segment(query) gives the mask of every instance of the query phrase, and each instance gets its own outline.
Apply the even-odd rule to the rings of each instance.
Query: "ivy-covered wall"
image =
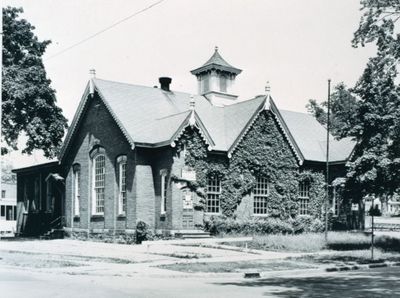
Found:
[[[207,175],[216,175],[220,177],[222,186],[222,191],[220,199],[222,214],[229,217],[234,215],[235,210],[240,203],[243,197],[249,194],[255,185],[258,175],[269,179],[270,189],[268,201],[269,216],[284,218],[293,217],[298,213],[298,184],[301,179],[308,179],[312,182],[316,182],[310,190],[310,203],[312,207],[312,215],[319,216],[321,208],[319,190],[321,186],[320,175],[310,172],[299,174],[299,166],[294,154],[271,112],[265,111],[260,114],[228,160],[226,153],[216,153],[207,151],[207,146],[196,128],[187,128],[178,143],[177,151],[184,150],[185,158],[185,165],[196,171],[196,182],[191,184],[192,188],[201,194],[207,184]]]

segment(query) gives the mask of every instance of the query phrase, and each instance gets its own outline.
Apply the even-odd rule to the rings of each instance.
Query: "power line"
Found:
[[[134,17],[158,5],[165,1],[166,0],[160,0],[156,2],[132,14],[126,17],[107,27],[95,33],[76,43],[72,45],[45,59],[45,61],[47,61],[56,57],[80,45],[101,34],[105,32]]]

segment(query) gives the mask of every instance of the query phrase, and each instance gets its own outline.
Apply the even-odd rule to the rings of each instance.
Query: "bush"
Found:
[[[325,228],[325,227],[324,223],[320,220],[311,216],[307,215],[300,215],[302,216],[297,216],[292,222],[293,229],[295,234],[303,233],[318,232],[323,232]]]
[[[375,246],[387,252],[393,251],[394,252],[400,252],[400,239],[387,236],[383,235],[385,236],[380,236],[375,239]]]
[[[314,220],[311,224],[309,232],[318,233],[325,231],[325,223],[322,221],[318,219],[314,219]]]
[[[369,210],[369,215],[372,216],[381,216],[382,214],[381,215],[381,210],[379,208],[377,204],[376,204],[374,208],[371,204],[371,206]]]
[[[325,248],[325,242],[324,238],[322,234],[304,233],[305,234],[289,235],[257,235],[253,237],[253,241],[251,241],[248,245],[249,248],[261,250],[288,251],[293,252],[312,252],[319,251]]]
[[[328,239],[327,248],[330,249],[343,251],[348,250],[355,250],[370,249],[370,238],[363,234],[337,232],[333,232],[329,234]]]
[[[315,233],[324,231],[325,226],[321,220],[308,216],[299,216],[292,220],[283,220],[279,218],[270,217],[250,218],[252,219],[239,220],[231,218],[227,218],[222,216],[213,216],[204,221],[204,229],[213,235],[224,234],[242,234],[246,235],[259,234],[283,234]]]
[[[343,221],[343,220],[335,218],[331,220],[331,229],[334,231],[346,231],[348,228],[346,222]]]
[[[293,233],[293,228],[291,223],[282,220],[278,218],[269,217],[263,218],[256,218],[244,220],[235,220],[231,218],[221,217],[212,217],[205,221],[204,227],[206,231],[207,231],[214,235],[221,234],[232,234],[230,233],[247,235],[252,234],[282,234]]]
[[[143,242],[141,241],[152,240],[153,238],[153,234],[146,223],[142,221],[138,221],[136,227],[136,243],[139,244]]]

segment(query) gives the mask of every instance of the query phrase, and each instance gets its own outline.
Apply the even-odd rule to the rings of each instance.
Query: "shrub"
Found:
[[[325,248],[325,243],[323,235],[319,234],[305,233],[304,234],[290,235],[258,235],[254,236],[253,240],[247,246],[253,249],[266,250],[282,251],[301,252],[312,252],[319,251]]]
[[[293,233],[293,229],[291,223],[282,220],[278,218],[269,217],[263,218],[255,218],[243,220],[236,220],[231,218],[221,217],[212,217],[205,221],[204,226],[206,231],[207,231],[214,235],[221,234],[229,234],[234,233],[247,235],[252,234],[282,234]]]
[[[342,219],[338,219],[336,218],[331,220],[331,229],[334,231],[343,231],[347,230],[347,226],[346,221],[345,223]]]
[[[395,238],[383,235],[384,236],[380,236],[375,239],[375,246],[383,250],[384,251],[389,251],[400,252],[400,240],[399,238]]]
[[[370,238],[363,234],[349,233],[343,233],[333,232],[329,234],[327,246],[328,249],[339,250],[353,250],[370,249]]]
[[[138,221],[136,227],[136,243],[139,244],[143,242],[141,241],[152,240],[153,238],[153,234],[146,223],[142,221]]]
[[[325,229],[325,223],[323,222],[319,219],[314,219],[312,223],[311,224],[309,232],[318,233],[323,232]]]
[[[372,204],[369,210],[369,215],[372,216],[379,216],[383,215],[381,214],[381,210],[379,209],[378,205],[375,205],[375,207],[373,207]]]
[[[324,231],[325,225],[324,227],[324,223],[320,220],[311,216],[307,215],[300,215],[302,216],[297,216],[292,222],[294,233],[297,234],[305,232],[307,233],[314,232],[320,232]]]

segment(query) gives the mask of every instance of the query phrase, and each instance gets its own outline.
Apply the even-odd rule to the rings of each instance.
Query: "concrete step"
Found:
[[[39,237],[39,238],[43,240],[58,239],[63,239],[64,237],[64,230],[62,229],[53,229],[49,231],[48,231]]]

